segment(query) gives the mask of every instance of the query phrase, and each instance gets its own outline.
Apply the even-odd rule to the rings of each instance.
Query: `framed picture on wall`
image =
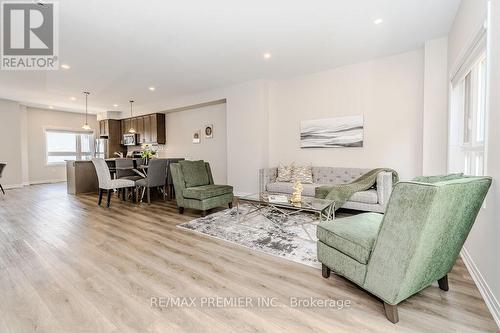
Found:
[[[193,132],[192,143],[195,144],[199,144],[201,141],[201,130],[197,130]]]
[[[209,124],[204,126],[204,130],[205,138],[210,139],[214,138],[213,137],[213,124]]]

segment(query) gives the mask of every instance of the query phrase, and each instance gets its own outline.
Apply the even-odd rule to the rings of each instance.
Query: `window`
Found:
[[[449,159],[449,172],[463,172],[468,175],[484,175],[485,155],[485,138],[486,106],[487,60],[486,53],[483,48],[481,52],[475,52],[474,57],[467,62],[459,76],[452,81],[451,90],[450,136]]]
[[[46,142],[46,160],[47,164],[60,164],[65,162],[65,160],[87,160],[92,158],[93,150],[94,147],[93,132],[77,132],[58,130],[45,130]]]

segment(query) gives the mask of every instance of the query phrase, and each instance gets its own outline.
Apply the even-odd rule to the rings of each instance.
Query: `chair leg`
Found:
[[[178,207],[179,214],[183,214],[184,212],[184,207]]]
[[[163,187],[163,192],[162,190],[163,196],[163,200],[165,201],[167,197],[166,193],[167,191],[167,187],[165,184]]]
[[[120,188],[122,201],[125,201],[126,199],[126,190],[127,189],[123,188],[121,190]]]
[[[99,189],[99,193],[98,204],[99,207],[101,205],[103,193],[103,189]]]
[[[207,211],[206,210],[202,210],[201,215],[202,217],[206,217],[207,215]]]
[[[397,305],[391,305],[389,304],[384,302],[384,308],[387,319],[391,322],[395,324],[399,321]]]
[[[5,196],[5,192],[1,184],[0,185],[0,189]]]
[[[151,196],[150,191],[150,187],[147,187],[147,201],[149,205],[151,201],[150,200],[150,194]]]
[[[233,205],[233,203],[232,202],[228,203],[229,210],[230,209],[232,209]]]
[[[131,188],[132,194],[132,202],[135,203],[136,203],[136,195],[137,189],[135,188]]]
[[[448,278],[446,274],[445,276],[438,280],[439,288],[444,291],[448,291],[449,289]]]
[[[110,206],[110,202],[112,190],[107,190],[107,198],[106,207],[109,208]]]
[[[325,278],[329,278],[331,273],[331,271],[329,267],[328,267],[324,264],[322,264],[322,276]]]

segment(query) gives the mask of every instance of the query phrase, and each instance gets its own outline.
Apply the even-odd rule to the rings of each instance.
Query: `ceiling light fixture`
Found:
[[[118,104],[113,104],[113,108],[114,106],[115,108],[119,106]]]
[[[50,109],[51,109],[55,108],[52,106],[47,107]]]
[[[62,64],[61,67],[62,68],[66,70],[70,69],[71,67],[70,66],[66,64]]]
[[[133,117],[132,106],[134,102],[133,100],[128,101],[130,102],[130,114],[131,118]],[[132,127],[131,127],[128,132],[132,134],[136,133],[136,130]]]
[[[148,88],[150,91],[155,91],[155,87],[153,86],[152,86]]]
[[[383,19],[379,18],[380,19],[376,19],[372,22],[377,25],[383,23]]]
[[[88,119],[88,95],[91,93],[87,91],[84,91],[83,94],[85,94],[85,111],[86,109],[85,118],[85,124],[81,127],[85,130],[89,130],[91,129],[89,125],[88,124],[87,117]]]
[[[263,57],[265,58],[263,59],[270,59],[272,55],[269,53],[264,53]]]

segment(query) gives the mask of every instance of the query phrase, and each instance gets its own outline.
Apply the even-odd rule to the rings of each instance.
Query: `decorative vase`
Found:
[[[293,188],[294,190],[292,195],[290,199],[291,203],[300,203],[301,201],[301,193],[303,189],[303,186],[300,181],[296,181]]]

